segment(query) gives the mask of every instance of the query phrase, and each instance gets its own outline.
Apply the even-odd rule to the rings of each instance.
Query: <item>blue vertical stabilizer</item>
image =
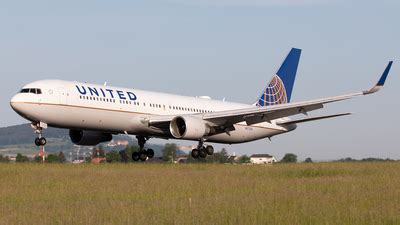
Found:
[[[261,107],[289,103],[291,98],[291,97],[296,75],[301,53],[301,49],[292,48],[290,52],[282,64],[277,73],[273,76],[271,80],[267,86],[264,90],[257,103],[256,104]]]

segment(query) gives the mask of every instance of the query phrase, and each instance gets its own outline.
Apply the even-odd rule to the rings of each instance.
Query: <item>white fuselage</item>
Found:
[[[19,93],[13,97],[10,104],[15,111],[25,118],[33,122],[43,122],[50,126],[69,129],[90,130],[99,131],[114,134],[126,133],[136,135],[165,138],[173,138],[170,132],[152,127],[145,123],[145,119],[154,115],[177,116],[191,114],[200,116],[205,113],[240,109],[252,107],[251,105],[219,101],[201,97],[189,97],[122,88],[75,82],[56,80],[45,80],[31,83],[23,87],[23,90],[32,89],[40,89],[40,93]],[[248,126],[244,123],[239,123],[234,125],[235,130],[210,136],[205,139],[209,142],[226,143],[230,144],[247,142],[272,136],[290,131],[294,129],[276,125],[275,120],[270,123],[265,122]]]

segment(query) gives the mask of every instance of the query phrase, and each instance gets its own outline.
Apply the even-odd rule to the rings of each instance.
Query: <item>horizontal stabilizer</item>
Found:
[[[351,113],[343,113],[341,114],[337,114],[324,116],[318,117],[314,117],[303,119],[290,121],[279,123],[278,121],[277,125],[288,125],[301,123],[313,121],[325,119],[337,117],[351,115]]]

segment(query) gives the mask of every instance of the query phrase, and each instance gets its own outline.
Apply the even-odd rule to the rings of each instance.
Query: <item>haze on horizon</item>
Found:
[[[103,84],[106,80],[111,85],[193,96],[207,95],[211,98],[253,104],[292,46],[303,50],[291,101],[299,101],[364,90],[375,83],[389,60],[394,60],[393,67],[383,91],[374,95],[328,105],[324,110],[310,114],[317,115],[345,112],[354,112],[352,116],[298,125],[297,131],[272,138],[240,145],[215,145],[217,150],[223,147],[237,154],[268,153],[280,158],[287,152],[296,153],[302,159],[309,157],[318,160],[336,159],[344,157],[362,158],[373,157],[400,159],[397,137],[400,133],[400,104],[398,98],[400,63],[400,31],[397,24],[400,19],[398,1],[357,1],[304,0],[300,1],[254,0],[207,0],[99,1],[77,1],[57,2],[46,0],[5,2],[0,9],[0,24],[2,31],[0,38],[0,77],[2,85],[0,100],[1,127],[28,122],[12,111],[9,105],[10,98],[25,84],[35,80],[49,79],[77,80]],[[167,141],[152,139],[152,143],[164,143]],[[196,144],[193,142],[183,142],[183,144]]]

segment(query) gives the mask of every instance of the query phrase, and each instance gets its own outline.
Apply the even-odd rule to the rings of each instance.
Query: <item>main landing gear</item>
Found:
[[[211,145],[205,146],[204,145],[204,140],[200,140],[197,148],[192,150],[191,155],[192,157],[196,159],[199,158],[206,158],[208,154],[209,155],[213,155],[214,153],[214,149]]]
[[[34,122],[31,125],[31,126],[35,131],[35,132],[38,136],[39,137],[35,138],[35,142],[34,140],[36,146],[45,146],[47,143],[47,141],[45,137],[43,137],[43,129],[45,129],[47,128],[47,124],[41,123],[42,122],[38,123]]]
[[[145,161],[154,157],[154,151],[151,149],[145,149],[144,146],[149,138],[142,136],[136,136],[140,148],[139,152],[133,152],[132,155],[132,159],[133,161],[137,161],[142,160],[140,161]]]

